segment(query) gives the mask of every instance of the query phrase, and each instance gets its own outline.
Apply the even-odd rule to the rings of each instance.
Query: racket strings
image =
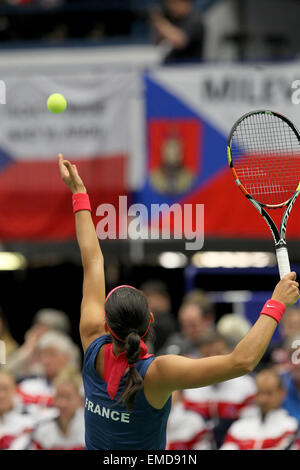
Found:
[[[249,116],[239,123],[232,136],[231,149],[232,161],[239,180],[249,194],[262,203],[268,205],[277,205],[285,203],[292,197],[300,181],[300,144],[296,133],[285,121],[273,114],[257,113]]]

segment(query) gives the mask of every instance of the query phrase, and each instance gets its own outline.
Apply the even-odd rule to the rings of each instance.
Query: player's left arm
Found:
[[[102,253],[90,212],[87,210],[81,210],[75,213],[76,235],[80,250],[84,274],[83,287],[83,296],[81,306],[80,329],[80,334],[84,351],[92,341],[97,337],[105,333],[105,316],[104,312],[105,296],[105,286],[104,261]],[[64,160],[62,155],[59,153],[59,168],[63,180],[68,186],[73,194],[83,193],[87,192],[83,182],[78,173],[76,166],[71,164],[68,160]]]
[[[157,357],[150,366],[145,377],[145,392],[156,400],[156,403],[164,403],[173,391],[206,386],[232,379],[252,372],[264,354],[269,344],[281,317],[265,314],[264,310],[256,322],[248,332],[239,342],[231,353],[223,355],[195,359],[173,355],[164,355]],[[273,291],[272,300],[279,302],[284,309],[294,304],[299,298],[299,284],[296,280],[296,272],[290,272],[280,280]]]

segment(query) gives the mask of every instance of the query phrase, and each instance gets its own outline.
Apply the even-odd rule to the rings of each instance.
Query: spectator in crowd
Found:
[[[290,415],[295,417],[300,425],[300,333],[293,336],[286,341],[286,350],[288,354],[290,367],[289,366],[289,371],[287,371],[281,375],[283,381],[285,385],[287,392],[286,396],[283,402],[283,407]]]
[[[158,43],[165,42],[168,44],[168,52],[164,59],[165,63],[176,61],[190,61],[201,60],[203,54],[204,28],[202,18],[193,11],[193,5],[191,0],[164,0],[163,5],[163,10],[157,8],[150,11],[150,19],[156,33]]]
[[[43,372],[43,374],[33,377],[25,377],[18,385],[18,392],[25,404],[32,403],[47,406],[52,406],[54,391],[53,383],[55,379],[64,368],[69,367],[76,371],[80,369],[80,352],[78,346],[73,342],[69,336],[57,331],[49,331],[39,338],[37,346],[39,357]]]
[[[257,392],[256,399],[256,405],[245,411],[244,416],[233,424],[229,429],[221,450],[259,450],[257,449],[272,450],[287,449],[291,447],[295,439],[298,428],[298,423],[296,419],[288,414],[286,410],[281,407],[285,394],[285,388],[281,379],[275,369],[266,369],[259,372],[256,377]]]
[[[22,414],[16,405],[16,384],[13,376],[2,368],[0,371],[0,450],[6,450],[10,448],[15,440],[19,437],[29,433],[34,428],[34,421],[32,416],[24,414]]]
[[[216,325],[216,329],[218,333],[225,337],[228,341],[230,343],[234,346],[238,344],[238,343],[247,333],[250,330],[251,326],[247,319],[240,315],[235,314],[226,314],[222,316],[219,320]]]
[[[152,311],[155,320],[153,325],[155,338],[154,337],[153,352],[156,354],[164,345],[169,336],[173,333],[178,330],[177,320],[171,311],[171,302],[167,287],[162,281],[156,280],[149,281],[142,284],[141,289],[147,298],[150,310]]]
[[[282,324],[280,324],[280,329],[282,336],[284,340],[285,341],[293,336],[298,333],[300,333],[300,308],[298,307],[292,307],[294,308],[289,308],[285,313],[284,320]]]
[[[37,352],[37,345],[39,340],[47,331],[52,330],[59,331],[65,334],[70,334],[71,328],[70,320],[66,314],[59,310],[49,308],[45,308],[38,311],[33,318],[32,325],[25,335],[25,342],[11,355],[7,361],[7,367],[15,376],[22,375],[22,376],[36,374],[43,373]]]
[[[181,391],[175,391],[172,396],[172,406],[168,421],[167,432],[167,450],[205,450],[214,449],[214,441],[212,432],[207,422],[203,419],[201,415],[191,410],[186,410],[182,402],[182,395]]]
[[[199,413],[206,420],[211,421],[214,431],[217,448],[221,446],[226,433],[229,427],[235,420],[239,418],[241,411],[250,404],[252,403],[256,393],[256,388],[254,379],[249,375],[246,375],[224,382],[199,388],[186,390],[183,391],[183,401],[185,408]],[[201,357],[207,357],[226,354],[231,352],[232,347],[228,340],[217,333],[211,332],[202,339],[200,346],[200,353]]]
[[[210,297],[208,293],[201,289],[197,288],[196,288],[189,291],[184,295],[182,303],[185,304],[190,303],[194,304],[198,304],[201,308],[206,317],[211,317],[214,322],[215,318],[215,306]]]
[[[199,343],[204,336],[209,332],[214,330],[214,315],[213,306],[203,291],[196,290],[184,297],[183,302],[178,313],[178,320],[180,328],[180,331],[171,335],[160,352],[160,354],[180,354],[195,357],[199,357]]]
[[[51,308],[43,308],[38,311],[35,315],[33,319],[33,325],[41,325],[46,326],[50,329],[58,331],[68,335],[71,333],[71,323],[69,318],[66,313],[60,310],[55,309]]]
[[[83,390],[81,375],[70,370],[65,370],[54,380],[54,386],[55,390],[53,404],[56,410],[56,415],[50,419],[44,420],[39,422],[29,436],[23,436],[15,443],[14,447],[31,450],[81,450],[85,449],[84,427]]]
[[[17,349],[19,344],[15,341],[10,332],[9,326],[6,318],[3,312],[0,307],[0,340],[4,342],[5,346],[6,361],[7,360],[8,360]]]

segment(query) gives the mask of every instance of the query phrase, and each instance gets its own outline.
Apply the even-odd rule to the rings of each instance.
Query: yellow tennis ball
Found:
[[[63,95],[58,93],[53,93],[48,97],[47,104],[48,109],[53,113],[57,114],[61,113],[65,111],[67,106],[67,102]]]

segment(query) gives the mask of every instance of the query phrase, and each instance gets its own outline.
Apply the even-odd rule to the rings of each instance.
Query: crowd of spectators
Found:
[[[0,449],[9,449],[13,450],[26,449],[32,450],[45,449],[84,449],[83,388],[81,377],[81,354],[79,346],[72,340],[70,335],[71,323],[65,312],[47,308],[37,312],[33,319],[32,325],[24,336],[24,343],[19,346],[10,333],[8,323],[3,313],[0,314],[0,338],[5,344],[6,360],[4,365],[0,366]]]
[[[174,393],[172,408],[168,424],[167,445],[168,450],[195,450],[208,449],[212,450],[279,449],[300,449],[300,437],[299,433],[300,417],[300,307],[294,307],[287,310],[280,325],[281,341],[270,345],[262,360],[253,373],[227,381],[194,389],[182,390]],[[250,323],[242,316],[235,314],[224,314],[217,321],[214,306],[205,292],[197,289],[185,294],[178,312],[178,330],[168,335],[163,346],[158,349],[157,354],[180,354],[194,358],[198,358],[230,353],[251,327]]]
[[[89,42],[102,42],[116,39],[120,41],[161,44],[165,44],[165,53],[164,62],[192,60],[201,60],[204,40],[204,30],[202,18],[193,0],[168,0],[140,2],[124,1],[114,2],[95,0],[0,0],[0,41],[16,41],[25,43],[29,40],[56,43],[62,43],[67,40],[85,40]]]
[[[300,309],[294,306],[285,313],[281,327],[281,341],[270,346],[261,363],[253,373],[227,381],[188,390],[180,390],[173,394],[172,407],[167,430],[167,448],[171,450],[230,449],[300,449],[300,438],[298,431],[300,420],[300,358],[298,352],[300,344]],[[10,334],[9,325],[2,311],[0,315],[0,338],[6,345],[6,364],[0,366],[0,449],[27,449],[31,450],[48,449],[84,449],[84,420],[83,416],[84,394],[81,376],[82,357],[80,347],[72,340],[70,320],[64,312],[47,308],[38,311],[25,335],[23,344],[19,345]],[[251,326],[244,318],[235,314],[222,315],[217,322],[214,305],[204,291],[195,289],[184,296],[178,312],[174,312],[167,286],[161,280],[150,280],[139,286],[147,298],[155,319],[152,343],[148,345],[150,350],[156,354],[178,354],[196,358],[229,354]]]

